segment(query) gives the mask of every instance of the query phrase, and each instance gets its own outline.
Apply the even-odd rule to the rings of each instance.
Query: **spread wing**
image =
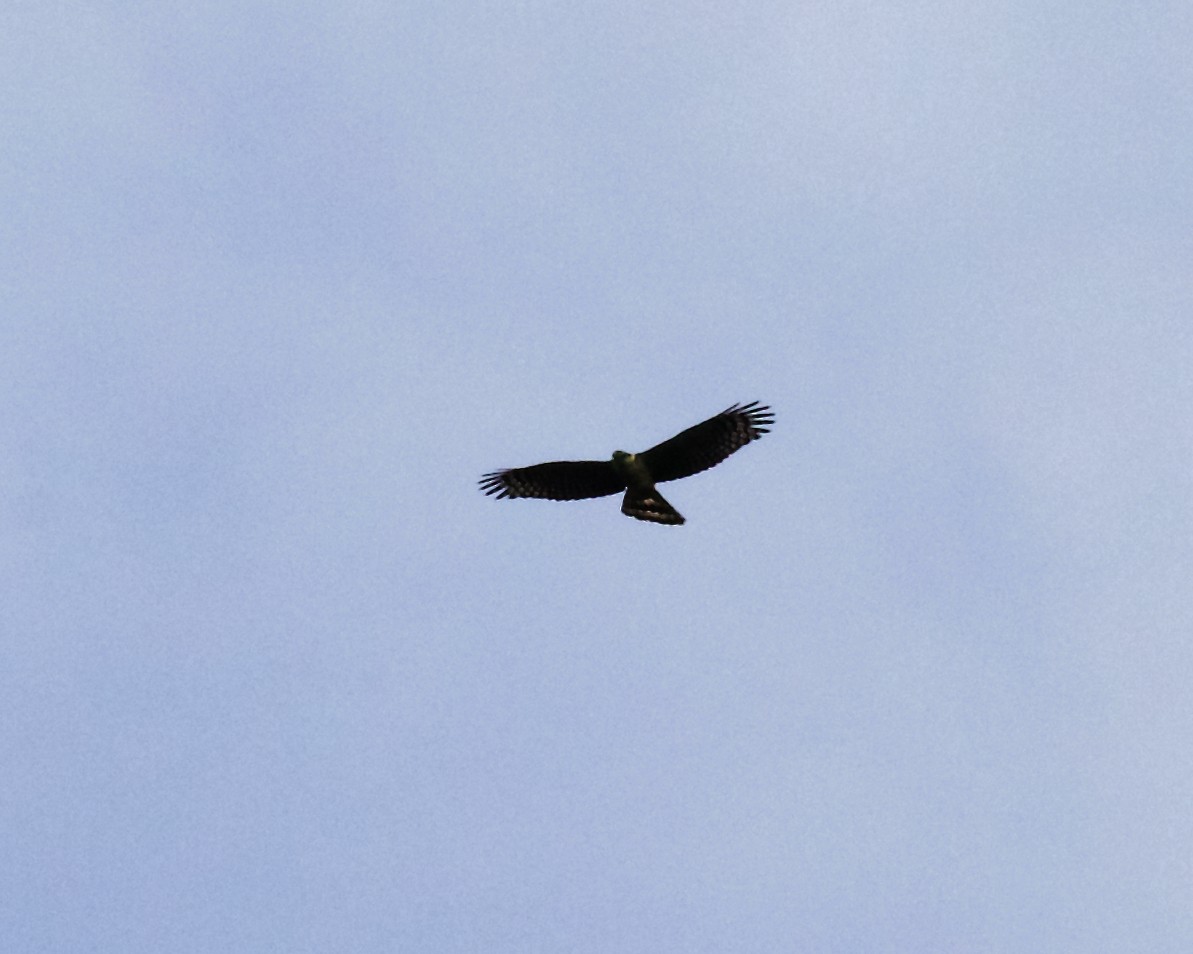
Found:
[[[767,433],[775,418],[770,408],[756,401],[745,405],[735,405],[709,419],[686,430],[638,455],[656,482],[673,480],[696,474],[714,466],[745,445]]]
[[[558,500],[575,500],[610,495],[626,490],[626,483],[618,475],[611,462],[601,461],[559,461],[518,468],[501,470],[487,474],[480,480],[480,485],[486,495],[497,494],[497,499],[522,497]]]

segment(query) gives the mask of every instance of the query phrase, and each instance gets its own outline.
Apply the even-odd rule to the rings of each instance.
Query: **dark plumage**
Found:
[[[485,494],[498,497],[524,497],[558,500],[573,500],[604,496],[626,491],[622,512],[643,520],[668,524],[682,524],[685,520],[655,489],[654,484],[694,475],[714,466],[745,445],[769,432],[775,418],[770,408],[755,401],[745,405],[735,405],[716,415],[639,454],[615,451],[610,461],[558,461],[492,472],[481,478],[480,485]]]

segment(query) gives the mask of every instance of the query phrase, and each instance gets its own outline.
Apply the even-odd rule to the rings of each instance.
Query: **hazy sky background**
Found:
[[[0,14],[0,946],[12,952],[444,952],[1193,951],[1193,5],[1173,2],[807,3],[143,3],[9,3]],[[688,525],[659,527],[621,517],[616,498],[570,504],[486,499],[474,481],[494,468],[641,449],[740,400],[772,404],[775,430],[718,468],[665,489]]]

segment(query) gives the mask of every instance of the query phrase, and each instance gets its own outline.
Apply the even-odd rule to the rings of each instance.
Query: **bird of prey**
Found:
[[[497,499],[523,497],[556,500],[578,500],[625,492],[621,509],[624,514],[642,520],[671,525],[684,524],[684,517],[656,491],[655,484],[691,476],[714,466],[745,445],[767,433],[774,420],[772,409],[756,401],[749,404],[732,406],[712,417],[641,453],[632,454],[617,449],[609,461],[559,461],[496,471],[485,475],[479,483],[486,495],[496,495]]]

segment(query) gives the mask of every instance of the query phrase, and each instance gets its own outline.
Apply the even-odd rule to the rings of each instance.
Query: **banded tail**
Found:
[[[624,496],[621,509],[624,514],[641,520],[670,525],[682,525],[685,521],[683,516],[653,487],[643,488],[630,487]]]

